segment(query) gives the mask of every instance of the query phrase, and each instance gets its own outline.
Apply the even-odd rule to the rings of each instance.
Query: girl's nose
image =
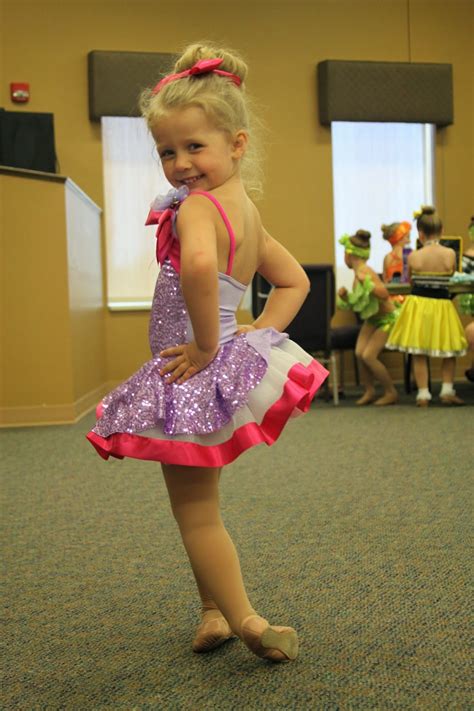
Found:
[[[175,169],[178,171],[183,171],[187,170],[190,166],[190,164],[189,157],[184,153],[179,153],[176,155],[175,164]]]

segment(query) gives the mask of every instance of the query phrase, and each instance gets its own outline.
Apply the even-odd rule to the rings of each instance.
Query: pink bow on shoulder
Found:
[[[152,203],[145,225],[157,224],[156,237],[157,241],[156,248],[156,256],[158,262],[161,266],[168,257],[174,269],[179,273],[180,267],[180,252],[179,243],[173,232],[174,223],[177,209],[189,193],[188,187],[184,186],[177,190],[175,189],[169,191],[166,195],[157,197]]]

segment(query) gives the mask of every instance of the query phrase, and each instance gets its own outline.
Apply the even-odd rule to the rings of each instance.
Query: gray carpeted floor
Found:
[[[399,407],[355,409],[353,396],[342,401],[339,409],[318,400],[308,415],[290,424],[275,448],[258,447],[224,470],[222,484],[224,517],[238,548],[252,603],[276,623],[295,625],[301,637],[301,655],[294,664],[272,665],[254,657],[236,640],[208,655],[194,655],[189,647],[198,618],[198,601],[190,570],[172,518],[158,466],[142,462],[103,462],[83,438],[94,419],[90,415],[75,426],[1,431],[2,467],[5,473],[3,520],[7,571],[3,709],[325,709],[466,709],[470,707],[468,651],[468,558],[474,390],[468,385],[461,391],[469,407],[416,409],[408,396]]]

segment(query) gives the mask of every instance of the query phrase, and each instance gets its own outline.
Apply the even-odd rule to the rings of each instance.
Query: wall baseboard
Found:
[[[22,427],[56,425],[67,425],[74,424],[96,407],[99,401],[114,387],[114,383],[107,382],[82,396],[72,403],[55,405],[38,405],[15,407],[0,407],[0,428],[13,427]]]

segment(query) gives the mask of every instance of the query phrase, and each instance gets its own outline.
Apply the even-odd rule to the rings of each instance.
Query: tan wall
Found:
[[[33,181],[24,178],[0,175],[0,189],[3,195],[4,207],[2,228],[4,241],[2,277],[6,315],[3,329],[5,378],[2,406],[24,408],[46,404],[53,406],[62,405],[73,400],[66,243],[65,238],[65,213],[64,184],[45,181]]]
[[[100,231],[100,210],[69,180],[44,178],[2,169],[0,176],[0,194],[3,206],[0,218],[2,257],[0,272],[2,315],[0,338],[2,349],[2,388],[0,396],[0,421],[2,425],[72,422],[97,403],[104,393],[107,379],[104,327],[104,307]]]
[[[100,127],[89,122],[87,103],[87,53],[93,49],[175,52],[186,43],[201,38],[218,40],[242,50],[250,62],[249,88],[262,108],[261,113],[269,127],[266,195],[260,207],[267,226],[302,262],[333,261],[333,228],[330,130],[319,126],[317,118],[315,69],[317,62],[326,59],[445,62],[454,64],[455,124],[437,133],[437,200],[448,234],[465,234],[468,217],[472,214],[473,136],[473,100],[470,80],[474,71],[472,51],[473,3],[469,0],[299,0],[238,2],[233,1],[127,2],[120,0],[35,0],[4,0],[4,80],[1,86],[1,104],[11,110],[7,87],[10,81],[30,81],[32,98],[26,109],[34,111],[51,111],[55,114],[56,144],[62,173],[71,176],[99,205],[103,205]],[[106,314],[108,379],[124,378],[148,356],[145,314]]]

